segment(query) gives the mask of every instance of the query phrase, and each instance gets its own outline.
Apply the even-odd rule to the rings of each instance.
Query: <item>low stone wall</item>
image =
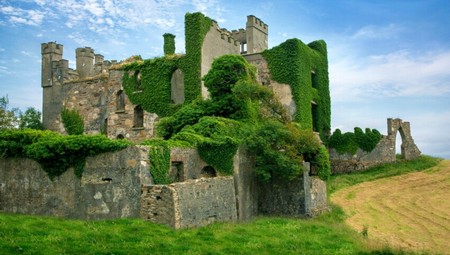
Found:
[[[87,158],[83,175],[81,179],[75,176],[72,168],[52,181],[37,162],[26,158],[12,158],[0,159],[0,211],[5,212],[33,214],[85,219],[101,219],[131,217],[139,217],[140,211],[140,185],[153,183],[148,168],[148,147],[134,146],[118,152],[105,153],[94,157]]]
[[[383,136],[382,140],[378,144],[371,152],[366,152],[360,149],[353,155],[348,153],[340,154],[334,149],[329,149],[332,173],[347,173],[363,171],[370,167],[389,162],[393,162],[396,160],[395,147],[395,139],[393,142],[391,137]]]
[[[388,134],[382,137],[381,141],[377,145],[371,152],[366,152],[360,149],[353,155],[348,153],[340,154],[334,149],[329,149],[331,167],[332,173],[346,173],[362,171],[374,166],[384,163],[395,162],[396,160],[396,141],[397,133],[400,133],[402,141],[401,148],[401,152],[402,158],[407,160],[414,159],[422,154],[416,145],[411,135],[410,123],[403,121],[400,119],[395,119],[389,118],[387,121],[387,126]]]
[[[214,178],[204,178],[165,185],[152,185],[143,187],[141,196],[142,202],[141,218],[155,222],[165,224],[177,229],[184,228],[202,226],[215,222],[222,221],[237,221],[236,201],[233,177],[216,177]]]
[[[313,217],[318,215],[325,211],[328,211],[329,209],[327,202],[327,195],[326,182],[320,179],[319,177],[315,176],[310,176],[310,183],[309,194],[310,198],[308,202],[310,203],[306,205],[306,215],[311,216]]]

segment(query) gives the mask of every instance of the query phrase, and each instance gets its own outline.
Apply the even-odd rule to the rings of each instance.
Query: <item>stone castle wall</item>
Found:
[[[0,211],[5,212],[44,215],[50,215],[62,217],[86,219],[102,219],[132,217],[139,217],[141,204],[140,199],[141,185],[153,183],[148,168],[148,149],[144,147],[133,146],[118,152],[105,153],[94,157],[87,158],[82,179],[77,178],[71,169],[70,169],[52,181],[37,162],[30,159],[14,158],[0,159]]]
[[[211,67],[213,60],[218,57],[227,54],[240,54],[240,46],[239,42],[232,37],[230,32],[223,30],[218,27],[217,23],[212,22],[210,29],[205,36],[201,49],[201,77],[207,74]],[[209,96],[207,89],[203,84],[202,80],[202,98],[208,98]]]
[[[322,181],[316,176],[309,176],[310,163],[304,163],[304,166],[307,170],[300,176],[291,181],[281,180],[273,178],[268,183],[258,183],[258,209],[259,213],[267,215],[314,216],[319,214],[324,211],[328,210],[326,192],[326,182]]]
[[[29,159],[16,159],[12,158],[0,159],[0,212],[22,213],[84,219],[105,219],[129,217],[140,217],[146,220],[167,225],[176,228],[203,226],[213,222],[225,221],[248,220],[260,214],[297,216],[318,214],[327,208],[326,201],[326,184],[314,176],[309,176],[309,171],[305,171],[302,176],[291,182],[281,181],[274,181],[267,183],[258,183],[254,170],[254,159],[245,148],[240,148],[234,159],[234,176],[204,177],[201,170],[207,164],[198,159],[198,152],[194,149],[176,148],[171,151],[171,174],[173,174],[174,166],[181,162],[185,168],[180,176],[184,178],[168,185],[155,185],[149,170],[149,148],[145,146],[132,146],[121,151],[102,154],[87,158],[82,178],[75,177],[72,168],[52,181],[37,162]]]

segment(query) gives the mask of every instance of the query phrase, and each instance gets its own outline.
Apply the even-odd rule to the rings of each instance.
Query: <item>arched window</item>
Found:
[[[124,111],[125,109],[125,95],[123,91],[124,90],[119,90],[116,95],[116,111]]]
[[[184,103],[185,99],[184,94],[184,76],[183,72],[179,69],[176,69],[172,75],[171,82],[171,99],[172,103],[176,104],[180,104]]]
[[[134,124],[133,128],[140,128],[144,127],[144,113],[142,107],[138,105],[134,109]]]
[[[201,177],[208,178],[216,177],[217,175],[216,170],[211,166],[205,166],[201,171]]]

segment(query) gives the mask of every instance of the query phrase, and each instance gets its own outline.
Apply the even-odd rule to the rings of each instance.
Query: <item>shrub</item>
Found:
[[[35,160],[40,163],[51,179],[64,173],[69,167],[75,167],[75,174],[80,178],[82,174],[85,160],[88,156],[93,156],[105,152],[120,150],[130,145],[130,142],[123,140],[111,140],[101,135],[90,136],[80,135],[74,135],[64,136],[54,132],[49,131],[27,130],[12,130],[0,132],[0,151],[2,151],[3,157],[27,157]]]
[[[83,134],[84,130],[84,124],[83,119],[80,115],[76,110],[72,110],[65,108],[64,108],[61,113],[61,119],[66,131],[69,135],[79,135]]]

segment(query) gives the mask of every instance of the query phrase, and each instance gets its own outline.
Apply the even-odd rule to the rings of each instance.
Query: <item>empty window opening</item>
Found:
[[[138,105],[134,109],[134,124],[133,128],[142,128],[144,124],[144,113],[142,107]]]
[[[245,42],[243,43],[241,43],[240,47],[241,45],[241,53],[245,54],[246,52],[247,54],[247,43]]]
[[[138,70],[136,70],[134,74],[135,82],[136,87],[135,88],[136,91],[142,91],[142,85],[141,76],[141,72]]]
[[[108,120],[106,117],[104,120],[102,131],[101,133],[107,136],[108,136]]]
[[[311,72],[311,85],[312,87],[317,89],[318,85],[316,73],[313,69]]]
[[[120,135],[117,135],[117,139],[122,140],[120,139],[124,139],[124,136],[122,134],[118,134]]]
[[[205,166],[201,171],[201,177],[209,178],[216,177],[217,175],[216,171],[213,167],[209,166]]]
[[[317,104],[313,101],[311,104],[312,117],[312,121],[313,131],[315,132],[319,132],[319,126],[318,128],[319,122],[319,115],[318,108]]]
[[[125,109],[125,95],[123,90],[119,90],[116,95],[116,111],[124,111]]]
[[[171,103],[177,104],[181,104],[184,103],[185,99],[184,92],[184,76],[183,72],[179,69],[178,69],[173,72],[171,80]]]
[[[180,182],[184,181],[184,169],[183,162],[179,161],[172,161],[171,164],[171,170],[169,174],[169,177],[172,182]]]

